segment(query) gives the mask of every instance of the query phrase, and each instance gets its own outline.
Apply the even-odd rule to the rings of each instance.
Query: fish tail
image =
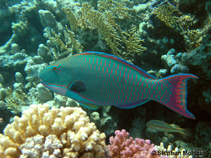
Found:
[[[157,98],[160,98],[157,101],[163,104],[169,108],[182,115],[188,118],[195,119],[195,116],[187,110],[186,100],[187,96],[187,80],[190,78],[194,78],[198,79],[198,77],[194,75],[190,74],[180,74],[176,75],[173,75],[159,80],[161,85],[160,86],[160,91],[162,91],[158,93],[161,95]]]

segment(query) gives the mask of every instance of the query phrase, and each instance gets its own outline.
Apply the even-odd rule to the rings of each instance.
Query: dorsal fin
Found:
[[[157,79],[156,77],[151,75],[144,70],[135,65],[132,64],[126,61],[125,60],[113,55],[101,52],[89,51],[86,52],[77,54],[74,56],[85,55],[94,55],[103,57],[111,59],[117,61],[126,65],[135,70],[141,74],[145,77],[149,79]]]

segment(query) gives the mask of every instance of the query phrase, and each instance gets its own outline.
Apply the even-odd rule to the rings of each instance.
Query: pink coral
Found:
[[[159,158],[160,156],[156,154],[156,149],[154,148],[154,144],[151,144],[150,140],[146,140],[138,138],[137,137],[134,141],[132,137],[131,136],[128,140],[129,133],[124,130],[124,129],[121,131],[117,130],[116,132],[115,130],[115,137],[110,137],[110,144],[112,145],[108,145],[109,151],[110,149],[110,154],[111,158]]]

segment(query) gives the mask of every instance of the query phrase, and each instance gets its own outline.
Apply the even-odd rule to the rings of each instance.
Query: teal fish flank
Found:
[[[112,105],[120,108],[127,109],[133,108],[152,100],[156,101],[164,105],[178,113],[188,118],[195,119],[194,115],[189,112],[186,105],[187,87],[187,79],[192,78],[198,78],[197,76],[190,74],[184,74],[174,75],[161,79],[159,79],[149,74],[140,68],[126,61],[115,56],[104,53],[94,52],[86,52],[67,57],[55,62],[40,72],[39,77],[41,79],[41,83],[52,91],[59,94],[69,97],[77,101],[82,105],[92,109],[96,109],[104,105]]]

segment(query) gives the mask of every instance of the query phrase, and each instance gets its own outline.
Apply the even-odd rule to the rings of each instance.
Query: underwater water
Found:
[[[211,2],[207,0],[0,0],[0,138],[0,158],[77,158],[97,158],[154,157],[171,158],[211,157],[211,46]]]

